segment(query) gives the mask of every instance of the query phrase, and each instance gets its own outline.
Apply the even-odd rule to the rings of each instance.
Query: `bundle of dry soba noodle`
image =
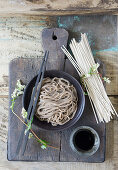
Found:
[[[79,43],[75,41],[75,39],[72,40],[70,44],[70,48],[74,56],[73,58],[72,56],[64,46],[62,48],[63,51],[71,62],[77,71],[80,77],[85,77],[87,78],[83,79],[86,90],[88,94],[95,117],[97,122],[109,122],[112,117],[112,115],[117,114],[114,108],[107,95],[101,79],[99,74],[93,74],[91,77],[88,73],[90,72],[90,68],[92,68],[96,64],[93,57],[89,44],[87,38],[86,34],[81,34],[81,40]],[[96,72],[98,73],[97,69]]]
[[[77,109],[77,93],[75,87],[72,85],[71,85],[69,81],[62,78],[58,78],[56,77],[52,79],[49,78],[45,78],[42,83],[42,86],[37,107],[36,115],[40,120],[50,122],[53,126],[62,125],[64,124],[74,117],[75,114]]]

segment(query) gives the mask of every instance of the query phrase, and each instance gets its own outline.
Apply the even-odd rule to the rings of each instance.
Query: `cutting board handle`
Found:
[[[48,58],[46,70],[56,69],[57,70],[62,70],[64,69],[65,57],[65,56],[62,50],[61,49],[62,45],[67,46],[68,37],[68,33],[65,29],[59,28],[53,28],[49,29],[44,29],[42,33],[42,42],[44,51],[48,50],[49,52],[49,56]]]

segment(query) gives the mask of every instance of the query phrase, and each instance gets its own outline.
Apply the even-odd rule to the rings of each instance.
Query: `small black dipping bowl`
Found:
[[[85,104],[85,97],[82,89],[81,86],[77,80],[69,74],[65,72],[56,70],[48,70],[50,71],[46,71],[44,75],[44,78],[48,77],[53,78],[55,77],[67,79],[76,89],[78,97],[78,105],[77,110],[74,117],[73,118],[63,125],[52,126],[51,123],[47,123],[46,121],[40,121],[35,115],[34,118],[33,124],[37,125],[40,129],[44,130],[48,130],[59,131],[66,129],[74,125],[80,118],[83,112]],[[36,75],[27,85],[24,92],[23,99],[23,106],[27,111],[29,104],[32,92],[32,90],[35,84],[37,77]]]

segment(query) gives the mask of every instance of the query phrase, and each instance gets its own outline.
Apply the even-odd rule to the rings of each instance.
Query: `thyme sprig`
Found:
[[[27,118],[28,114],[26,110],[23,108],[22,107],[21,115],[23,119],[26,119],[26,124],[25,121],[20,118],[14,111],[15,102],[18,97],[24,93],[25,85],[22,85],[20,80],[17,80],[16,87],[11,95],[12,100],[11,100],[12,102],[10,107],[12,111],[12,112],[22,123],[26,125],[26,128],[24,133],[26,136],[26,133],[30,130],[29,136],[28,137],[29,139],[34,138],[37,142],[41,144],[41,148],[44,149],[48,148],[46,147],[51,147],[55,149],[59,149],[59,148],[51,146],[52,145],[49,145],[47,141],[40,139],[32,129],[32,127],[33,117],[31,121],[30,122]]]

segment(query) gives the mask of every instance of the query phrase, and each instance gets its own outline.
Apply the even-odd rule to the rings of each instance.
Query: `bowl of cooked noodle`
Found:
[[[36,109],[33,123],[39,127],[40,129],[47,130],[63,130],[68,128],[74,125],[80,118],[83,112],[85,103],[85,97],[81,86],[77,80],[69,74],[65,72],[56,70],[49,70],[45,72],[40,93],[39,98]],[[28,108],[33,89],[34,88],[37,77],[36,75],[27,85],[24,92],[23,99],[23,107],[24,107],[26,111]]]

